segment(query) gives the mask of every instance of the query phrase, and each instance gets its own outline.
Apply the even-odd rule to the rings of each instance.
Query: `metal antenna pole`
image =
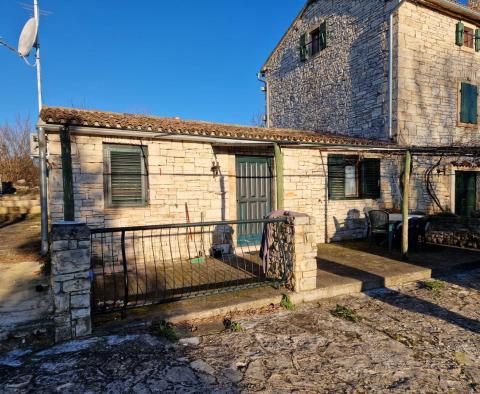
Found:
[[[44,128],[40,126],[37,131],[38,131],[39,158],[40,164],[40,194],[41,216],[41,255],[43,256],[47,255],[49,247],[48,242],[48,206],[47,191],[48,187],[47,182],[46,147],[46,140]],[[42,109],[42,91],[41,68],[40,48],[39,33],[37,33],[36,50],[37,87],[38,99],[39,115]],[[37,32],[39,32],[40,18],[38,0],[34,0],[34,15],[37,25]]]
[[[37,33],[37,37],[35,46],[36,50],[36,58],[37,80],[38,102],[39,110],[39,114],[42,109],[42,82],[41,75],[40,48],[39,33]],[[40,16],[39,9],[38,0],[34,0],[34,16],[36,21],[37,27],[37,32],[39,31],[40,21]]]

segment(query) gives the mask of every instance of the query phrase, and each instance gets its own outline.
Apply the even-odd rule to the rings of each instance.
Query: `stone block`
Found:
[[[70,325],[66,325],[56,325],[55,328],[55,343],[67,341],[72,339],[72,329]]]
[[[90,317],[90,314],[91,312],[89,307],[85,308],[72,308],[70,312],[71,314],[71,318],[74,319],[86,318]]]
[[[90,334],[91,334],[92,330],[91,323],[91,318],[89,317],[82,317],[84,318],[79,318],[75,320],[74,319],[73,325],[75,332],[75,336],[78,337],[86,336]]]
[[[90,293],[87,293],[83,294],[79,294],[71,295],[70,302],[71,307],[74,308],[90,308]]]
[[[85,290],[86,289],[90,289],[90,281],[87,279],[72,279],[74,280],[69,280],[63,283],[63,291],[67,293],[75,291]]]
[[[90,267],[90,249],[72,249],[74,250],[60,251],[52,254],[52,270],[55,275],[58,275],[72,273],[83,270]]]
[[[316,289],[317,282],[316,281],[316,276],[314,277],[302,278],[299,282],[299,291],[307,291]]]
[[[51,249],[53,252],[60,251],[68,250],[69,246],[69,241],[67,240],[58,240],[60,241],[56,241],[52,242]]]
[[[53,223],[51,230],[51,237],[52,241],[71,240],[90,240],[90,230],[85,224],[77,222],[69,222],[67,223]]]
[[[58,294],[54,294],[54,304],[56,314],[68,312],[70,308],[70,294],[66,293],[62,293]]]

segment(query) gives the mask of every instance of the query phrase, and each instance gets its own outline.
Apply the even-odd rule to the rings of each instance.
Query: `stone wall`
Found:
[[[314,1],[286,36],[267,64],[266,78],[268,83],[269,115],[271,126],[303,129],[381,139],[389,138],[386,126],[387,98],[388,53],[387,49],[388,33],[387,12],[391,4],[382,0],[339,0],[337,1]],[[302,34],[310,32],[327,20],[328,47],[312,58],[304,62],[300,61],[299,46],[299,39]]]
[[[256,148],[214,147],[207,143],[162,141],[144,139],[74,136],[72,141],[75,209],[75,219],[86,223],[92,227],[114,227],[179,223],[186,223],[185,203],[187,203],[191,222],[199,222],[203,213],[205,221],[237,220],[236,177],[235,156],[241,154],[274,156],[272,147]],[[316,238],[318,243],[361,237],[365,234],[364,208],[400,207],[398,177],[402,167],[401,157],[390,155],[361,154],[365,157],[383,157],[381,182],[382,196],[378,201],[367,199],[329,201],[326,185],[328,173],[328,151],[313,147],[283,147],[284,161],[284,182],[285,210],[304,212],[315,219]],[[149,202],[146,207],[109,209],[104,207],[103,174],[103,143],[141,144],[148,146],[149,186]],[[49,161],[52,167],[50,172],[49,185],[51,215],[53,221],[63,220],[63,185],[58,135],[49,133]],[[216,159],[220,165],[220,174],[214,177],[210,167]],[[353,154],[349,152],[336,151],[336,153]]]
[[[462,81],[480,85],[480,54],[473,49],[465,47],[460,47],[455,44],[455,35],[457,18],[451,17],[407,1],[399,10],[398,38],[397,36],[398,53],[398,143],[427,146],[434,145],[454,145],[480,143],[478,125],[462,127],[458,121],[458,99],[459,85]],[[468,22],[466,26],[475,27]]]
[[[427,235],[427,241],[436,244],[453,246],[465,248],[480,249],[480,219],[476,219],[455,217],[443,217],[431,217],[430,220],[431,226]]]
[[[84,224],[70,222],[59,224],[53,224],[51,231],[51,284],[54,308],[55,341],[59,342],[91,334],[91,317],[90,296],[91,282],[90,259],[90,229]]]
[[[229,212],[229,198],[237,198],[226,190],[231,165],[226,154],[222,153],[217,154],[210,144],[172,141],[155,141],[144,139],[78,136],[72,136],[72,155],[74,179],[75,219],[84,221],[91,227],[111,227],[135,225],[149,225],[186,222],[186,214],[185,203],[187,203],[191,222],[200,221],[202,211],[206,221],[214,221],[233,216],[237,212]],[[137,208],[105,208],[103,184],[103,143],[135,145],[143,144],[148,147],[148,169],[149,201],[148,206]],[[50,204],[50,213],[53,221],[63,220],[63,189],[59,138],[58,134],[49,134],[49,161],[52,167],[49,180]],[[212,163],[218,160],[222,172],[221,176],[214,177],[211,170]]]

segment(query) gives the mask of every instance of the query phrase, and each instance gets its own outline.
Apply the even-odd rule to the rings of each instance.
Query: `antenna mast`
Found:
[[[38,101],[39,113],[42,109],[42,88],[41,71],[41,67],[40,48],[39,33],[37,33],[36,44],[35,42],[36,54],[36,58],[37,80]],[[40,16],[38,0],[34,0],[34,17],[36,21],[37,27],[37,32],[39,32]]]
[[[41,255],[45,256],[48,252],[49,247],[48,242],[48,210],[47,189],[48,187],[46,158],[47,152],[45,131],[42,126],[38,126],[38,139],[39,153],[40,175],[40,192],[41,214]],[[42,91],[41,68],[40,45],[39,34],[40,16],[38,0],[34,0],[34,16],[37,28],[37,34],[35,43],[36,53],[37,85],[39,116],[43,106],[42,101]]]

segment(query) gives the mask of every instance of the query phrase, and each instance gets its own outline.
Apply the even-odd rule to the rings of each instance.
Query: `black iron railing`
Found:
[[[269,220],[230,221],[96,229],[92,230],[92,270],[94,274],[92,294],[93,313],[102,313],[116,311],[124,311],[130,308],[241,288],[272,284],[281,285],[286,281],[288,269],[285,238],[278,235],[285,232],[289,224],[286,218]],[[254,234],[250,237],[241,236],[241,243],[238,235],[256,229],[261,232],[267,226],[269,230],[271,244],[266,246],[273,249],[277,259],[277,266],[273,270],[260,254],[261,242],[261,234]]]

